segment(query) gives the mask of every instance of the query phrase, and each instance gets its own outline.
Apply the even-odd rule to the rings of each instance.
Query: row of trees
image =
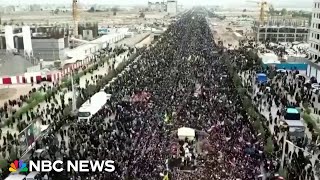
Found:
[[[86,12],[92,12],[90,13],[95,12],[109,12],[109,11],[113,12],[113,15],[116,16],[118,11],[119,11],[119,8],[117,7],[113,7],[109,9],[109,8],[104,10],[100,10],[93,6]]]
[[[297,11],[289,11],[285,8],[284,8],[280,10],[276,10],[271,4],[269,7],[269,15],[272,16],[277,16],[281,15],[282,16],[291,15],[293,17],[310,18],[312,14],[310,12],[302,11],[303,10]],[[247,9],[243,9],[243,12],[247,12]]]
[[[303,10],[297,11],[289,11],[285,8],[284,8],[280,10],[276,10],[271,4],[269,7],[269,13],[271,16],[282,15],[282,16],[291,15],[292,17],[296,17],[309,18],[311,17],[311,12],[301,11]]]

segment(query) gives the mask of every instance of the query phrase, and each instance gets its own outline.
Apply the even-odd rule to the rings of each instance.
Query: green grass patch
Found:
[[[53,89],[45,92],[34,92],[31,96],[27,101],[28,104],[27,104],[22,107],[11,117],[6,121],[5,120],[5,125],[9,126],[12,125],[12,117],[16,118],[20,118],[20,116],[31,110],[46,99],[47,98],[53,96],[57,93],[57,89]],[[97,86],[92,87],[92,92],[88,92],[88,94],[94,95],[93,94],[98,91],[102,88],[119,73],[129,64],[141,54],[146,48],[144,47],[142,48],[137,50],[137,52],[133,54],[125,61],[120,62],[115,70],[109,72],[106,76],[101,79]],[[102,64],[109,61],[111,56],[107,56],[104,58],[97,64],[91,65],[90,67],[83,71],[76,73],[72,74],[75,82],[79,82],[80,78],[81,77],[86,74],[97,69],[99,66],[98,64]],[[62,83],[60,87],[62,88],[66,88],[71,87],[71,80],[69,76],[62,79]]]
[[[320,128],[318,127],[316,122],[314,121],[317,121],[313,119],[310,115],[305,112],[302,116],[304,121],[306,122],[308,126],[312,126],[312,127],[319,136],[320,134]]]

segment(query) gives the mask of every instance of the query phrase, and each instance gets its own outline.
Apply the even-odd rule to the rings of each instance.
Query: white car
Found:
[[[276,72],[281,73],[285,73],[288,72],[284,69],[277,69]]]
[[[311,84],[311,87],[314,89],[319,89],[320,88],[320,84],[316,83],[312,83],[314,84]]]
[[[320,90],[320,85],[317,83],[313,83],[312,85],[311,83],[312,92],[317,92],[315,91]]]

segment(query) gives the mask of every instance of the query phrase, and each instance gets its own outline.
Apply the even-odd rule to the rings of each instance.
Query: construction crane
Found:
[[[73,1],[72,6],[72,13],[74,26],[73,29],[74,27],[73,32],[73,36],[77,37],[78,35],[78,29],[79,15],[78,4],[78,0],[71,0]]]
[[[259,7],[259,21],[261,25],[264,25],[266,23],[268,16],[269,7],[269,3],[263,0],[259,1],[252,1],[248,0],[250,1],[246,1],[252,3],[257,3]]]

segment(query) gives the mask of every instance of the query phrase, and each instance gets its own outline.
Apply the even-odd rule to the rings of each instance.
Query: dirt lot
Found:
[[[90,13],[85,11],[79,12],[79,23],[96,22],[102,22],[112,24],[137,24],[144,23],[151,19],[161,19],[167,14],[160,12],[159,13],[151,12],[145,13],[145,19],[139,17],[140,13],[136,10],[129,11],[119,11],[115,17],[111,12],[100,12]],[[2,18],[2,22],[11,22],[14,24],[21,24],[22,22],[26,25],[39,24],[43,25],[64,24],[73,24],[73,21],[71,12],[61,12],[56,15],[52,15],[52,13],[48,11],[40,11],[38,12],[16,12],[4,15]]]
[[[20,95],[24,95],[28,93],[33,88],[31,85],[27,84],[28,85],[0,85],[0,107],[2,107],[5,101],[16,99],[20,97]]]

